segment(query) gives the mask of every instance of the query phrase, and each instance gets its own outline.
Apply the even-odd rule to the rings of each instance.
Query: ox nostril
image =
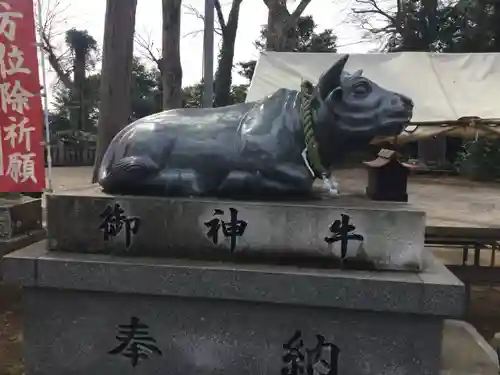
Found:
[[[413,102],[410,98],[403,95],[400,95],[401,101],[402,101],[404,105],[409,106],[413,106]]]
[[[396,107],[396,106],[413,107],[413,101],[409,98],[403,95],[397,94],[393,96],[392,95],[391,102],[390,100],[392,106]]]

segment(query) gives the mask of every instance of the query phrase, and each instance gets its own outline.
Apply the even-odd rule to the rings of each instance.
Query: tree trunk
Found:
[[[47,36],[43,35],[44,43],[44,50],[47,55],[48,60],[50,65],[53,69],[57,75],[59,79],[63,84],[66,89],[73,89],[73,84],[69,76],[61,67],[59,59],[55,54],[50,45],[50,41]]]
[[[267,2],[268,10],[268,18],[266,40],[266,50],[271,51],[286,51],[286,34],[285,25],[289,15],[290,15],[286,7],[286,2],[281,0],[271,0]]]
[[[240,7],[242,0],[233,0],[227,23],[222,26],[222,45],[218,61],[218,65],[214,85],[214,103],[215,107],[225,106],[231,104],[230,96],[232,80],[232,73],[236,40],[238,25]]]
[[[437,14],[438,0],[422,0],[422,4],[426,20],[427,18],[427,27],[424,28],[423,43],[425,46],[427,51],[434,51],[434,45],[437,40],[437,33],[438,25]]]
[[[84,107],[84,103],[83,96],[86,73],[85,70],[86,57],[85,50],[77,50],[75,52],[75,56],[73,66],[73,88],[71,94],[72,101],[70,111],[70,120],[73,130],[85,130]]]
[[[493,23],[494,27],[493,32],[494,30],[494,52],[500,52],[500,1],[495,1],[493,6],[494,14]]]
[[[219,55],[217,71],[215,75],[214,90],[214,107],[218,107],[225,106],[230,104],[230,95],[232,79],[232,72],[234,53],[234,45],[227,45],[224,41]]]
[[[287,2],[286,0],[264,0],[264,2],[268,8],[268,19],[266,41],[266,50],[279,52],[294,51],[297,49],[298,43],[298,36],[295,29],[295,25],[307,6],[312,0],[302,0],[291,15],[286,6]]]
[[[182,0],[162,0],[163,8],[162,12],[163,20],[162,45],[162,50],[161,71],[163,91],[163,100],[162,105],[164,110],[178,108],[182,108],[182,69],[180,57],[180,35],[181,13],[181,6]]]
[[[116,134],[129,123],[133,48],[137,0],[107,0],[103,48],[100,93],[101,97],[99,106],[98,137],[96,156],[94,167],[92,182],[97,182],[99,169],[102,158],[109,144]]]

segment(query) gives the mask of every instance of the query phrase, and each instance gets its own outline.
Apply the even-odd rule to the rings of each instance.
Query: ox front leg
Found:
[[[233,171],[229,173],[220,186],[219,192],[224,195],[250,195],[252,196],[261,195],[265,197],[272,196],[282,197],[288,195],[306,195],[311,192],[312,180],[307,174],[295,169],[287,168],[284,171],[282,168],[269,171],[265,174],[259,171],[254,172],[242,171]]]
[[[239,170],[233,170],[227,174],[221,183],[218,190],[219,194],[226,196],[250,195],[254,195],[263,193],[262,177],[255,173]]]
[[[205,193],[203,184],[201,183],[201,179],[199,173],[192,169],[168,168],[160,173],[157,177],[155,184],[161,185],[166,194],[172,195],[191,196],[198,196]]]

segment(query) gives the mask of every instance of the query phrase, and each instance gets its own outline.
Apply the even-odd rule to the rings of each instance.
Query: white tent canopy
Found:
[[[415,104],[413,122],[417,123],[428,122],[452,122],[464,117],[479,117],[483,119],[500,119],[500,54],[492,53],[458,54],[449,54],[418,52],[404,52],[400,53],[387,53],[351,54],[345,69],[352,73],[362,68],[364,75],[383,87],[406,95],[412,98]],[[253,101],[265,97],[280,88],[299,89],[303,79],[316,83],[320,75],[336,61],[344,55],[332,53],[310,53],[264,52],[259,58],[246,100]]]

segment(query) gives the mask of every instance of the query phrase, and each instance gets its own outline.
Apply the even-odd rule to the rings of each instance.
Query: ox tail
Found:
[[[99,183],[105,193],[114,194],[129,194],[138,193],[138,188],[147,184],[147,180],[150,180],[158,174],[160,170],[159,166],[150,158],[146,156],[129,156],[123,158],[109,166],[103,176],[99,179]]]

